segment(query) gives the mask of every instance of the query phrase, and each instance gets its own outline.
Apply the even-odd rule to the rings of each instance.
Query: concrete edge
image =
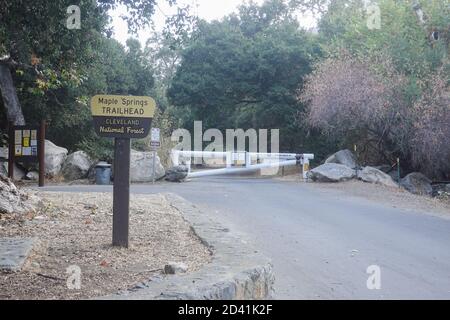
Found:
[[[269,259],[253,249],[232,233],[189,202],[175,194],[168,193],[164,195],[173,207],[182,212],[186,221],[190,224],[193,231],[213,253],[213,261],[196,272],[182,275],[166,276],[162,275],[151,279],[148,283],[141,284],[134,289],[123,293],[100,298],[100,300],[265,300],[272,299],[274,294],[274,281],[273,266]]]

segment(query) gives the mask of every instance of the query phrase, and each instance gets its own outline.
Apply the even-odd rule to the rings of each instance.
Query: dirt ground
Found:
[[[339,183],[308,183],[309,187],[313,188],[319,192],[326,192],[330,190],[341,192],[346,195],[369,200],[396,208],[418,212],[440,217],[450,219],[450,197],[433,198],[427,196],[415,195],[410,193],[402,188],[396,188],[375,184],[367,183],[356,180]],[[277,178],[283,181],[293,181],[304,182],[300,176],[296,175]]]
[[[37,239],[33,251],[21,272],[15,273],[0,273],[0,299],[85,299],[112,294],[122,290],[130,289],[139,283],[146,282],[154,275],[161,274],[165,265],[170,262],[184,262],[188,267],[188,272],[196,271],[211,260],[211,252],[201,243],[179,211],[171,206],[164,195],[132,196],[131,201],[130,234],[131,247],[125,250],[111,247],[112,227],[112,196],[107,194],[55,193],[39,193],[43,200],[43,210],[34,216],[20,217],[0,216],[0,237],[29,237]],[[78,266],[81,270],[81,290],[69,290],[67,284],[70,274],[66,273],[69,266]]]

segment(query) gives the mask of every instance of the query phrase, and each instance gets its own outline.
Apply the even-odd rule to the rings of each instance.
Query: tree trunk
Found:
[[[25,121],[22,110],[13,81],[11,74],[10,67],[6,64],[0,63],[0,90],[2,95],[3,101],[7,114],[7,119],[15,125],[25,125]]]

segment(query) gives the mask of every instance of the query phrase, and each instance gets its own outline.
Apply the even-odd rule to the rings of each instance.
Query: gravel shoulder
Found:
[[[305,183],[305,185],[317,192],[321,192],[325,193],[329,196],[333,195],[358,198],[371,201],[394,208],[426,214],[443,218],[450,219],[450,199],[446,198],[434,198],[412,194],[401,188],[397,188],[374,184],[367,183],[355,180],[339,183]],[[303,182],[303,179],[297,176],[288,176],[276,179],[281,181],[294,182]]]
[[[77,193],[53,193],[47,192],[38,194],[43,200],[42,210],[36,214],[23,217],[0,216],[0,237],[12,237],[35,238],[36,242],[32,253],[21,272],[13,273],[0,273],[0,299],[85,299],[112,294],[130,289],[143,282],[148,282],[150,278],[162,273],[164,266],[170,262],[182,262],[188,266],[188,272],[195,272],[211,261],[211,252],[192,231],[190,225],[185,221],[181,212],[172,206],[165,195],[131,195],[130,236],[131,247],[125,250],[111,247],[112,221],[112,198],[111,194]],[[81,290],[69,290],[67,286],[68,275],[66,271],[69,266],[79,266],[81,270]]]

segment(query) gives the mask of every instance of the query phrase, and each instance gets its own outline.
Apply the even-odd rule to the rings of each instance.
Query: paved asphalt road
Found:
[[[138,185],[132,187],[132,193],[146,194],[162,192],[176,193],[203,208],[234,231],[242,235],[243,239],[271,258],[274,264],[276,280],[276,297],[283,299],[450,299],[450,220],[394,208],[360,198],[343,198],[332,190],[323,193],[305,184],[272,180],[233,178],[205,178],[182,184]],[[368,275],[367,268],[372,265],[378,265],[381,269],[381,290],[367,290]],[[100,192],[110,191],[112,187],[86,186],[71,187],[47,187],[48,191],[71,191]]]

